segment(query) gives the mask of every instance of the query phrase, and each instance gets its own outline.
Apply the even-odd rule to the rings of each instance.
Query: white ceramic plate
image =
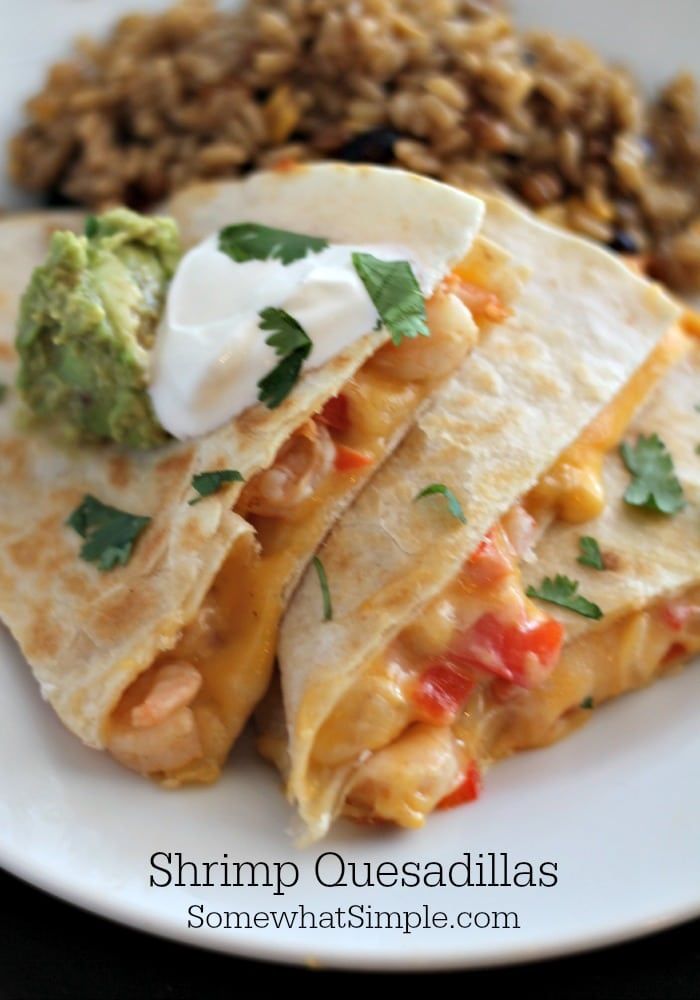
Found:
[[[30,673],[9,638],[0,631],[3,696],[0,700],[0,862],[9,870],[70,901],[133,926],[187,942],[259,958],[360,968],[394,969],[465,967],[538,958],[602,945],[665,927],[700,913],[700,799],[697,794],[700,752],[697,706],[700,701],[700,672],[696,669],[597,712],[589,725],[560,745],[507,762],[489,773],[484,797],[473,806],[435,816],[420,833],[387,832],[341,825],[320,849],[297,852],[287,831],[291,818],[271,770],[257,760],[249,743],[239,747],[222,781],[216,787],[168,793],[121,770],[106,757],[84,749],[67,734],[39,698]],[[524,0],[517,5],[521,21],[578,33],[642,70],[651,83],[691,59],[700,28],[700,7],[692,0],[667,0],[660,25],[655,0],[589,0],[584,4]],[[0,87],[4,96],[0,135],[12,129],[17,102],[37,85],[42,68],[76,31],[99,29],[128,4],[110,0],[35,0],[26,5],[0,0]],[[479,888],[323,886],[313,873],[316,857],[332,851],[363,873],[366,865],[442,862],[445,867],[470,855],[506,852],[512,870],[518,861],[557,863],[557,886]],[[250,930],[187,927],[189,906],[203,906],[206,911],[291,914],[302,906],[317,914],[362,905],[366,921],[381,911],[445,912],[446,927],[418,931],[251,926]],[[272,887],[149,887],[153,852],[181,852],[184,859],[267,862],[273,880],[276,864],[293,862],[299,867],[299,884],[278,896]],[[483,923],[506,911],[518,914],[519,928],[458,928],[458,913],[472,913],[472,922]],[[338,862],[330,857],[321,873],[325,882]]]

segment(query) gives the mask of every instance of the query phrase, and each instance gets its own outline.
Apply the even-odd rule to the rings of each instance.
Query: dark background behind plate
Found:
[[[348,984],[346,973],[329,973],[256,963],[179,945],[132,931],[77,909],[43,893],[0,871],[0,999],[8,1000],[50,1000],[54,998],[120,1000],[143,997],[152,1000],[216,1000],[234,997],[244,991],[259,994],[282,987],[285,994],[318,986],[326,993],[342,975],[347,986],[363,988],[366,976]],[[458,994],[485,997],[512,995],[515,1000],[535,994],[539,998],[612,998],[622,1000],[696,1000],[700,997],[700,920],[633,943],[570,958],[524,966],[441,975],[440,987],[457,988]],[[399,980],[416,979],[412,976],[379,976],[379,987],[390,988]]]

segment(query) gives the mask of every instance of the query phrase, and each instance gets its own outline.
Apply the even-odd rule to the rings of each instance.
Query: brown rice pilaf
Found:
[[[276,164],[326,158],[395,164],[472,189],[494,185],[510,190],[541,214],[627,254],[640,255],[650,272],[683,292],[700,288],[700,135],[694,79],[684,73],[649,102],[626,71],[609,65],[583,44],[542,33],[519,34],[499,3],[473,0],[250,0],[237,14],[204,0],[186,0],[162,14],[125,16],[104,41],[79,39],[72,57],[51,67],[43,90],[26,104],[27,123],[10,144],[10,173],[17,183],[50,199],[100,207],[119,202],[145,208],[194,179],[229,176]]]

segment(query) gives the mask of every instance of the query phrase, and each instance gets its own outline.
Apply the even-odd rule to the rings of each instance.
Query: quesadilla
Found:
[[[307,573],[289,607],[280,634],[279,657],[283,713],[272,697],[261,713],[261,751],[281,768],[310,840],[323,835],[337,814],[418,827],[432,809],[469,796],[477,780],[476,771],[457,749],[452,725],[481,685],[531,688],[540,683],[558,660],[564,636],[561,624],[532,603],[518,577],[518,563],[527,558],[538,533],[558,515],[576,521],[605,501],[599,476],[605,451],[623,434],[632,415],[661,374],[686,351],[686,338],[675,326],[680,311],[658,288],[630,273],[618,260],[578,239],[552,229],[505,203],[489,201],[484,231],[532,271],[508,321],[479,345],[465,365],[435,397],[433,404],[330,535],[318,553],[332,605],[332,615],[323,614],[317,574]]]
[[[524,582],[537,591],[543,578],[577,578],[587,598],[602,610],[602,617],[595,621],[550,605],[546,607],[563,625],[567,639],[556,667],[537,689],[519,692],[510,705],[480,706],[459,734],[485,763],[518,750],[549,745],[592,717],[592,711],[607,700],[642,687],[675,670],[700,651],[700,558],[697,539],[700,485],[698,392],[700,388],[700,344],[691,344],[685,357],[668,373],[625,435],[628,447],[653,451],[667,481],[677,480],[682,490],[669,515],[659,511],[654,500],[641,507],[629,504],[630,473],[620,455],[611,451],[605,462],[604,477],[607,502],[601,515],[582,529],[562,522],[552,526],[536,548],[535,558],[524,566]],[[585,539],[594,541],[601,560],[585,560]],[[669,473],[664,453],[671,457],[673,473]]]
[[[192,440],[171,441],[151,451],[126,450],[107,444],[58,445],[44,427],[27,424],[17,392],[11,389],[0,407],[0,468],[4,485],[0,501],[0,617],[16,638],[46,697],[68,728],[89,746],[108,749],[122,764],[172,785],[214,779],[240,730],[269,682],[279,617],[294,584],[330,525],[396,444],[416,414],[472,348],[479,332],[502,321],[519,281],[504,252],[477,237],[483,211],[481,202],[451,188],[398,171],[324,165],[251,177],[247,181],[201,185],[177,196],[163,210],[176,221],[188,252],[173,277],[164,321],[181,338],[168,358],[158,351],[164,328],[156,336],[153,377],[173,393],[151,394],[155,412],[177,422],[185,412],[205,420]],[[316,344],[302,372],[296,358],[285,370],[287,397],[249,406],[222,423],[229,402],[226,378],[200,379],[198,350],[206,348],[214,375],[230,372],[232,351],[220,353],[217,339],[228,335],[221,303],[231,308],[230,278],[248,302],[265,302],[271,282],[261,258],[301,257],[303,289],[309,290],[309,254],[347,245],[386,249],[376,268],[398,257],[404,280],[409,269],[402,252],[413,247],[418,272],[408,274],[414,319],[424,308],[430,335],[394,343],[381,308],[367,298],[368,326],[339,352],[314,364]],[[46,254],[50,231],[82,224],[76,217],[57,213],[2,221],[0,239],[7,250],[0,313],[0,382],[12,387],[18,369],[13,344],[20,294]],[[117,224],[112,217],[106,223],[88,218],[85,237],[64,241],[72,256],[62,266],[102,254],[88,235]],[[37,308],[25,297],[22,316],[28,330],[21,348],[36,334],[36,312],[46,311],[46,270],[38,270],[33,290],[44,297]],[[102,304],[87,285],[88,304],[103,326],[106,312],[126,308],[118,295]],[[258,337],[249,355],[274,354],[253,313],[245,320]],[[317,267],[315,288],[328,281],[332,301],[338,269]],[[196,292],[183,303],[178,281],[194,274]],[[89,560],[98,532],[105,541],[99,567]],[[223,233],[240,241],[222,257]],[[127,543],[116,547],[108,534],[126,530]],[[100,400],[78,396],[77,404],[99,409]],[[253,260],[245,273],[234,272],[232,262]],[[284,320],[298,337],[300,324],[287,312]],[[248,378],[248,353],[239,360]],[[196,324],[207,316],[206,337]],[[313,319],[314,297],[305,307]],[[254,245],[267,240],[264,254]]]

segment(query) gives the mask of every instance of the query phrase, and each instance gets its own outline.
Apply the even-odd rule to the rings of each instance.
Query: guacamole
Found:
[[[78,443],[110,440],[134,449],[149,449],[165,442],[168,436],[156,420],[147,390],[150,355],[167,288],[181,254],[176,222],[167,218],[149,217],[121,208],[87,220],[84,236],[61,230],[53,234],[47,261],[35,270],[21,302],[16,346],[20,357],[18,387],[33,413],[66,439]]]

